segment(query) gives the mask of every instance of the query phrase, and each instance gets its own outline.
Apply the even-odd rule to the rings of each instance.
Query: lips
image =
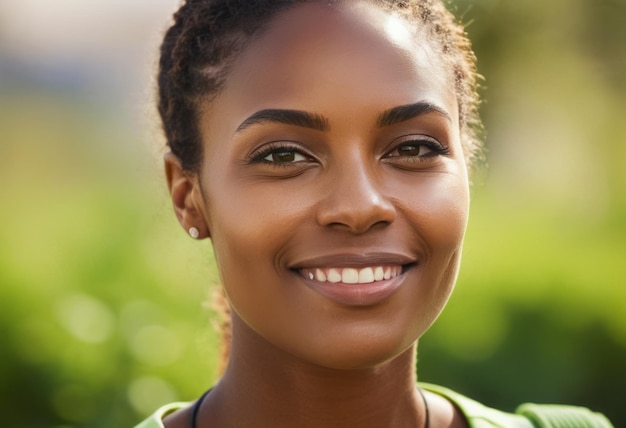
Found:
[[[303,277],[323,283],[327,282],[332,283],[357,284],[368,284],[398,277],[402,272],[402,265],[378,265],[376,266],[369,266],[361,268],[347,267],[317,268],[310,268],[300,269],[300,273]]]
[[[381,304],[397,291],[402,285],[410,268],[418,265],[417,260],[404,254],[386,253],[374,254],[336,254],[305,260],[292,267],[293,271],[302,279],[305,285],[314,291],[335,302],[345,306],[369,306]]]

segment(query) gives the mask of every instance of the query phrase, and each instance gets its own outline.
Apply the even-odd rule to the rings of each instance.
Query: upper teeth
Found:
[[[314,279],[320,282],[324,282],[354,284],[360,284],[371,283],[376,281],[387,280],[399,276],[402,272],[402,266],[374,266],[359,269],[355,268],[329,268],[303,269],[302,274],[312,280]]]

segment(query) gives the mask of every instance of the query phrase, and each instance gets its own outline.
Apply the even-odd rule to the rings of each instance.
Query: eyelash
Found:
[[[428,158],[439,156],[446,156],[450,154],[449,148],[434,140],[423,137],[419,139],[409,139],[396,145],[393,150],[384,156],[384,158],[402,158],[414,162],[421,162]],[[251,155],[250,163],[260,163],[280,167],[286,167],[304,161],[280,162],[270,161],[264,158],[275,153],[286,152],[301,156],[310,160],[312,157],[305,153],[296,145],[283,142],[270,143],[259,151]],[[427,148],[430,152],[420,156],[420,155],[415,156],[398,154],[399,155],[390,155],[404,147],[410,146],[418,149],[423,147]]]
[[[275,153],[286,152],[290,152],[297,154],[311,160],[311,157],[302,151],[298,146],[282,142],[278,142],[276,143],[271,143],[252,155],[251,158],[251,163],[262,163],[274,166],[286,167],[295,163],[301,162],[302,161],[288,162],[274,162],[264,159],[268,156]]]
[[[424,161],[424,159],[439,156],[446,156],[450,154],[450,150],[448,146],[443,145],[435,140],[425,137],[419,137],[421,138],[408,139],[396,145],[393,150],[388,153],[385,157],[388,158],[396,158],[394,157],[409,159],[412,161]],[[418,149],[422,147],[427,148],[430,152],[420,156],[400,155],[402,154],[394,155],[390,154],[403,148],[408,146],[413,147]]]

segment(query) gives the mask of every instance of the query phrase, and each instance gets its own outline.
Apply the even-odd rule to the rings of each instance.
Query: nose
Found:
[[[349,166],[337,166],[338,170],[332,177],[331,182],[328,186],[326,196],[319,206],[317,213],[317,220],[320,225],[348,231],[355,234],[361,234],[377,226],[391,224],[396,218],[396,209],[386,193],[379,177],[375,177],[361,162],[352,162]]]

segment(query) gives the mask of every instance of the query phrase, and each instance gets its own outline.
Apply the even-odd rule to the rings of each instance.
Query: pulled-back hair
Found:
[[[169,149],[180,159],[184,170],[197,171],[201,165],[202,151],[198,122],[200,104],[214,99],[223,87],[234,61],[250,40],[262,33],[270,20],[280,12],[295,5],[317,0],[186,0],[174,16],[174,22],[165,35],[161,48],[158,77],[158,107]],[[450,73],[450,81],[454,83],[459,112],[461,139],[466,158],[470,163],[480,152],[481,144],[477,135],[480,128],[478,109],[476,59],[463,29],[445,7],[441,0],[366,0],[383,8],[400,14],[410,23],[425,31]]]

